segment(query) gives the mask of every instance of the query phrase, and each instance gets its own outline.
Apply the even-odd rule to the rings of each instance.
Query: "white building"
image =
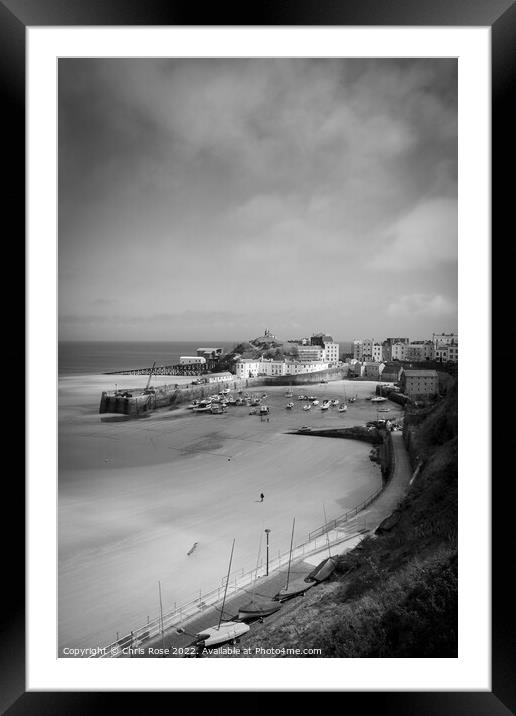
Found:
[[[265,376],[272,377],[290,375],[295,375],[320,371],[329,368],[328,362],[322,361],[300,361],[289,359],[276,360],[274,359],[240,359],[235,363],[235,367],[237,378],[244,379]]]
[[[199,356],[180,356],[180,365],[206,365],[206,358]]]
[[[224,372],[207,374],[202,380],[206,383],[226,382],[234,379],[233,374],[228,371],[222,371]]]
[[[402,361],[406,360],[407,344],[403,343],[396,343],[391,346],[391,360],[396,361]]]
[[[320,359],[330,364],[339,363],[339,357],[340,347],[338,343],[334,342],[325,342],[323,351],[322,355]]]
[[[253,359],[240,359],[235,362],[235,371],[238,378],[244,379],[257,377],[260,372],[261,366],[261,360]]]
[[[382,361],[383,353],[383,348],[382,343],[374,342],[371,347],[371,353],[372,361],[370,362],[379,363]]]

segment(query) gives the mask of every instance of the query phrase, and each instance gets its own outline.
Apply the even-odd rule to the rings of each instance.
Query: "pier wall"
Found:
[[[281,385],[288,386],[312,384],[320,383],[323,380],[333,381],[345,378],[348,374],[348,366],[343,366],[336,368],[332,368],[325,370],[295,375],[289,375],[273,377],[262,377],[263,385]]]

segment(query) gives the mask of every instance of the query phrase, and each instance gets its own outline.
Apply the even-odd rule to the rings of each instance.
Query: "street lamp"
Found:
[[[268,576],[269,572],[269,533],[272,531],[266,527],[265,531],[266,535],[266,576]]]

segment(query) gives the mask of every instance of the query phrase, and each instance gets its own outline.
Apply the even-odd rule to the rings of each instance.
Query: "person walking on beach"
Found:
[[[262,492],[260,495],[260,502],[263,502],[264,498],[264,494]]]

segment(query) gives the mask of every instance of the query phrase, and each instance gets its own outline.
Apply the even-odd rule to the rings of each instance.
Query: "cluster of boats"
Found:
[[[290,552],[286,583],[271,599],[256,596],[256,585],[258,569],[258,562],[254,580],[252,595],[250,601],[243,604],[238,608],[238,615],[228,621],[223,621],[223,617],[234,549],[235,539],[233,542],[226,581],[226,586],[218,624],[191,635],[194,639],[190,646],[195,647],[195,656],[201,656],[203,650],[229,643],[235,644],[239,641],[240,637],[250,631],[250,622],[258,621],[262,623],[265,617],[272,615],[280,609],[283,602],[298,596],[302,596],[311,588],[317,584],[329,578],[335,569],[336,563],[331,555],[328,542],[328,557],[324,559],[306,576],[291,579],[291,566],[295,521],[294,517],[292,531]],[[183,629],[179,628],[177,633],[188,633]]]
[[[348,407],[345,401],[341,405],[339,399],[329,399],[323,400],[321,405],[319,400],[314,396],[309,396],[301,395],[296,397],[300,401],[310,401],[303,405],[303,410],[308,411],[315,407],[320,406],[321,411],[325,411],[333,407],[338,407],[338,412],[346,412]],[[287,404],[286,408],[292,409],[295,403],[291,402]]]
[[[187,407],[196,413],[203,413],[218,414],[226,412],[228,406],[246,406],[251,407],[250,414],[269,414],[269,408],[262,402],[268,396],[265,393],[260,396],[239,392],[238,397],[233,396],[227,388],[222,390],[217,394],[202,400],[192,400],[194,401]]]

